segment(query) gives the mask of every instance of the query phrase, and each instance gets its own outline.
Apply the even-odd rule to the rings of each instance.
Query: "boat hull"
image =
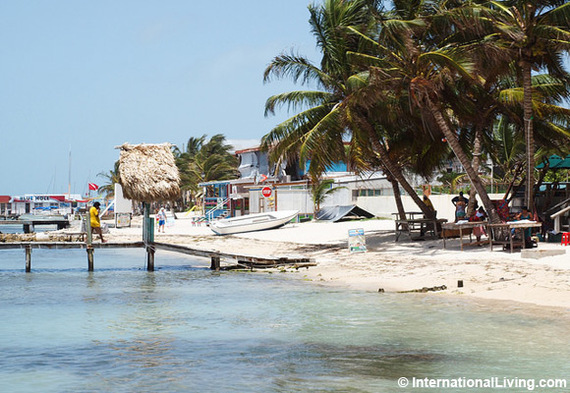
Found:
[[[299,212],[298,210],[292,210],[288,211],[283,211],[259,213],[225,219],[210,223],[210,229],[218,235],[225,235],[273,229],[280,227],[286,224],[296,217]]]

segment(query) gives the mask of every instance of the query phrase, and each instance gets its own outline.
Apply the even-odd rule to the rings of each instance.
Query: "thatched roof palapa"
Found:
[[[174,201],[180,197],[180,177],[171,148],[172,144],[145,144],[131,145],[126,143],[118,147],[120,151],[119,167],[119,176],[124,196],[129,199],[144,202]]]

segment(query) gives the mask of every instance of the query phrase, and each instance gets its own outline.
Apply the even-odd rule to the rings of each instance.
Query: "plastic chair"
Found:
[[[562,234],[561,241],[561,245],[567,246],[570,245],[570,232],[565,232],[563,233]]]

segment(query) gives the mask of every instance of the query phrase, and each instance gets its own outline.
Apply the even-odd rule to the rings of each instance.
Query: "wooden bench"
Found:
[[[406,233],[412,240],[412,231],[419,231],[421,236],[423,236],[429,232],[432,232],[435,237],[439,237],[439,231],[438,227],[447,222],[447,219],[429,219],[423,218],[421,219],[415,219],[395,220],[395,233],[396,237],[395,241],[398,241],[402,233]]]

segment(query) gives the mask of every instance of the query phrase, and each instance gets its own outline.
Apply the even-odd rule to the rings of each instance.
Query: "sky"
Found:
[[[222,133],[237,149],[257,146],[261,137],[290,115],[284,111],[269,117],[264,117],[264,103],[270,95],[303,88],[285,80],[263,84],[263,72],[273,58],[283,52],[301,54],[318,63],[319,57],[308,21],[308,6],[313,0],[245,0],[240,2],[225,0],[215,2],[191,0],[36,0],[17,1],[0,0],[0,195],[20,195],[32,193],[65,193],[86,194],[88,182],[103,184],[107,181],[98,174],[110,172],[120,155],[115,147],[127,142],[132,144],[169,142],[182,148],[190,138]]]

